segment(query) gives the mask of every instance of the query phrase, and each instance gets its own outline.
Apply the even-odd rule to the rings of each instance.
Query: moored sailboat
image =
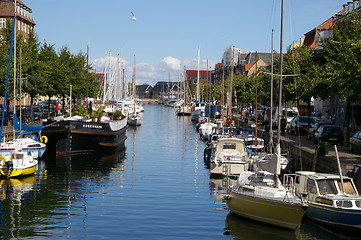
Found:
[[[133,93],[133,111],[129,114],[128,119],[128,125],[135,126],[141,126],[142,122],[142,118],[141,114],[137,112],[136,103],[136,65],[136,59],[134,54],[134,64],[133,79],[132,83]]]
[[[244,217],[285,228],[293,230],[300,228],[302,218],[307,207],[307,202],[303,195],[298,195],[291,189],[286,188],[281,182],[278,177],[280,174],[280,158],[281,154],[280,145],[280,118],[278,122],[277,141],[277,152],[273,154],[271,160],[262,166],[256,166],[263,170],[245,172],[240,174],[236,184],[229,190],[229,194],[226,196],[227,204],[231,212]],[[284,0],[282,0],[281,7],[281,22],[280,67],[279,96],[279,101],[278,105],[281,106],[282,102],[282,63],[283,59],[282,54],[283,28],[283,18]],[[295,181],[291,178],[286,181]]]

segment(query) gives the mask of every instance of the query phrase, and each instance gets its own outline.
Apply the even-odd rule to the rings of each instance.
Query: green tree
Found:
[[[340,21],[336,22],[332,28],[333,34],[333,38],[327,40],[322,43],[324,55],[326,62],[322,69],[322,77],[324,82],[328,87],[329,91],[343,97],[341,98],[346,104],[345,124],[346,130],[346,140],[349,136],[349,127],[351,112],[351,102],[359,102],[361,97],[360,93],[361,79],[361,27],[360,29],[361,21],[360,22],[361,16],[358,11],[354,11],[349,14],[345,15]]]

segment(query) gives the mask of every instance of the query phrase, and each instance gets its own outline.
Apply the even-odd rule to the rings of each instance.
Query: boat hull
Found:
[[[249,170],[249,162],[237,162],[239,163],[233,162],[228,162],[216,163],[212,161],[211,160],[210,167],[210,173],[213,175],[226,176],[235,177],[241,174],[241,173]]]
[[[36,169],[36,165],[34,165],[34,166],[22,169],[16,168],[14,168],[11,172],[9,176],[9,170],[6,168],[2,168],[1,167],[0,172],[3,176],[12,177],[18,177],[30,175],[35,173]]]
[[[350,228],[354,228],[361,229],[361,210],[352,209],[336,208],[314,203],[309,203],[309,206],[305,214],[305,216],[314,220],[327,224],[335,225]]]
[[[42,146],[44,147],[23,147],[21,150],[22,152],[26,152],[29,156],[30,155],[35,159],[39,159],[44,153],[46,149],[46,146]],[[6,157],[11,155],[11,153],[15,151],[15,148],[11,148],[3,147],[0,150],[0,156],[2,156]]]
[[[120,120],[116,120],[105,122],[95,122],[73,121],[61,121],[44,126],[42,134],[48,137],[47,151],[56,153],[56,155],[65,155],[80,154],[101,151],[113,151],[125,148],[126,133],[127,125],[127,118]]]
[[[227,204],[231,211],[232,212],[240,216],[248,218],[254,220],[266,223],[293,230],[300,228],[301,222],[303,216],[305,211],[303,206],[280,201],[277,201],[265,198],[257,197],[250,195],[231,192],[229,194],[229,199],[227,200]]]
[[[140,117],[130,117],[128,120],[128,125],[133,126],[140,126],[142,125],[142,121]]]

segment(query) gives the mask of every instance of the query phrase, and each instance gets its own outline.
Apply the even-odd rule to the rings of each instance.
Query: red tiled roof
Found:
[[[245,64],[244,67],[244,69],[247,73],[249,71],[254,64]]]

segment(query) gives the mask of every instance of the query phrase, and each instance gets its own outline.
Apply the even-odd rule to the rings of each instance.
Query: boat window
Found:
[[[39,144],[31,144],[33,145],[28,145],[29,148],[34,147],[41,147],[41,145]]]
[[[354,188],[352,184],[351,179],[345,179],[343,180],[344,184],[344,189],[345,193],[350,194],[356,194],[356,190]],[[337,181],[340,189],[342,189],[341,181],[339,180]]]
[[[236,148],[236,144],[232,143],[227,143],[223,144],[223,149],[231,149],[235,150]]]
[[[308,179],[307,184],[308,193],[309,192],[314,194],[318,193],[317,192],[316,186],[314,180],[312,180]]]
[[[317,180],[318,187],[321,195],[330,194],[336,194],[338,193],[337,190],[334,180],[330,179],[327,179],[323,180]]]
[[[300,178],[301,177],[297,176],[295,178],[295,183],[298,184],[300,183]]]
[[[337,208],[338,207],[351,208],[352,206],[352,202],[348,200],[345,201],[340,200],[336,201]]]
[[[355,205],[359,208],[361,208],[361,201],[359,200],[355,200]]]

